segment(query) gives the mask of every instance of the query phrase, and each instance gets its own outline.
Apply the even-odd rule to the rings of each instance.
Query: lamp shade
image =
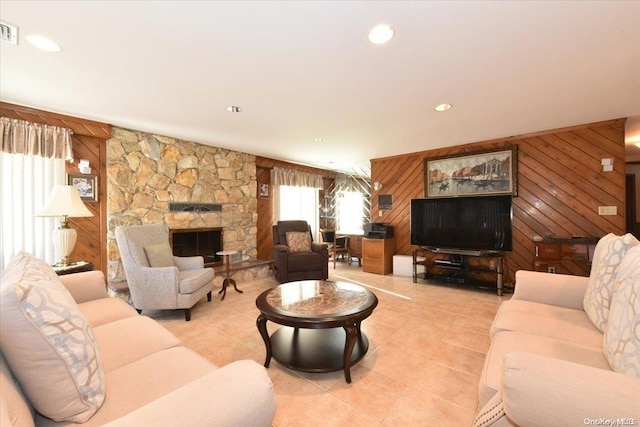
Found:
[[[53,217],[57,216],[78,217],[90,217],[94,215],[89,211],[80,197],[78,192],[75,187],[68,185],[54,185],[52,192],[44,206],[38,213],[36,216]]]

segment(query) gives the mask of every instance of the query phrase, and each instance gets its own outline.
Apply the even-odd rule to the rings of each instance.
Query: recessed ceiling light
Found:
[[[313,141],[318,142],[323,142],[325,140],[324,137],[317,137],[313,139],[315,140]]]
[[[29,43],[38,48],[50,52],[59,52],[63,49],[56,43],[49,39],[43,36],[37,35],[30,35],[26,37],[26,38]]]
[[[371,43],[376,44],[383,44],[388,42],[394,35],[394,31],[389,25],[385,24],[381,24],[374,27],[369,33],[368,38]]]
[[[235,106],[228,106],[226,109],[228,112],[237,113],[241,112],[242,111],[241,107]]]
[[[452,107],[452,105],[447,103],[437,105],[434,109],[436,110],[434,111],[442,112],[450,110]]]

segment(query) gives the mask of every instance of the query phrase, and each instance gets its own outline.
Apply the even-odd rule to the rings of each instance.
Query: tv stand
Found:
[[[425,280],[433,280],[454,285],[472,287],[487,290],[495,290],[498,296],[503,295],[503,253],[496,251],[469,251],[453,249],[431,248],[424,247],[413,251],[413,282],[417,283],[418,278]],[[495,261],[488,266],[482,266],[470,265],[469,260],[470,256],[489,258]],[[418,252],[426,253],[446,254],[450,257],[432,260],[418,261]],[[495,274],[495,282],[482,281],[474,278],[471,272],[480,273],[484,272]],[[425,273],[417,273],[417,265],[425,265]]]

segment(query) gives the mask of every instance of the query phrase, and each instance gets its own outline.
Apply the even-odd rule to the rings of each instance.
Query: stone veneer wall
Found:
[[[241,250],[245,261],[257,258],[257,225],[256,160],[254,155],[237,152],[167,137],[113,127],[111,137],[107,142],[107,176],[108,282],[113,283],[126,280],[115,238],[115,230],[118,225],[164,223],[170,228],[224,227],[224,250]],[[169,212],[169,202],[194,202],[222,204],[222,212]]]

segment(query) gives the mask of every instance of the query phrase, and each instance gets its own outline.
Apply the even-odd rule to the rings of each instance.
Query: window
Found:
[[[0,274],[4,271],[5,267],[11,258],[21,251],[25,251],[52,264],[56,259],[51,236],[53,231],[58,225],[60,218],[44,218],[35,216],[44,204],[54,184],[65,184],[65,161],[61,159],[49,158],[31,155],[0,153],[0,160],[2,185],[0,189]]]
[[[275,220],[305,220],[310,225],[313,236],[316,241],[319,232],[318,189],[314,188],[293,186],[280,185],[274,187],[275,209]]]
[[[347,234],[361,234],[363,233],[364,203],[364,196],[361,192],[347,191],[341,191],[337,193],[336,204],[337,228],[340,233]]]

